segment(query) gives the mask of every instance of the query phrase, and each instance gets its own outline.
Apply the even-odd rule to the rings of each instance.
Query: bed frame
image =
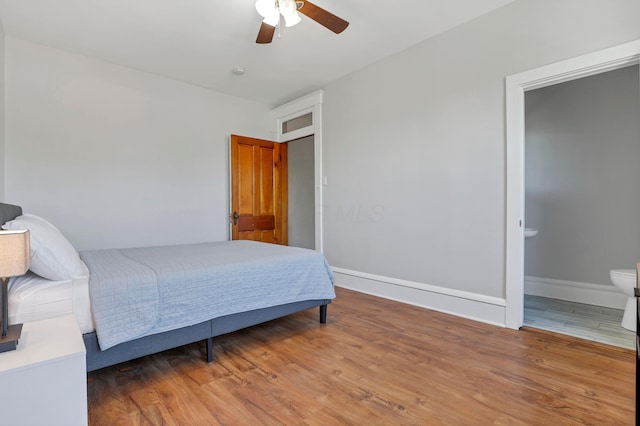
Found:
[[[331,303],[331,299],[320,299],[297,302],[228,315],[216,318],[191,326],[147,336],[117,345],[104,351],[100,350],[96,333],[94,332],[84,334],[83,338],[86,349],[86,360],[88,372],[137,358],[203,340],[206,344],[207,362],[213,362],[213,337],[218,336],[312,308],[319,307],[320,315],[320,323],[325,324],[327,315],[327,305]],[[22,207],[14,205],[0,203],[0,225],[14,219],[22,214]]]

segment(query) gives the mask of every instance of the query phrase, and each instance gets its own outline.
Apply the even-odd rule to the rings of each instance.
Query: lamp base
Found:
[[[9,326],[7,331],[7,335],[3,337],[0,335],[0,353],[9,351],[14,350],[17,348],[18,341],[21,335],[22,328],[23,324],[15,324]]]

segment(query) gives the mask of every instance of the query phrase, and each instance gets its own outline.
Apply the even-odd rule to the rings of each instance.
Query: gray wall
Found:
[[[314,140],[313,135],[305,138],[288,143],[288,244],[292,246],[315,249],[315,219],[314,180]]]
[[[640,38],[640,2],[636,0],[519,0],[330,84],[325,88],[323,108],[323,161],[328,183],[324,188],[324,248],[330,264],[342,268],[503,298],[505,294],[505,132],[504,81],[506,76]]]
[[[526,226],[539,228],[539,235],[525,241],[525,274],[530,276],[588,283],[610,285],[609,270],[615,268],[633,269],[640,258],[640,124],[640,94],[638,65],[586,78],[527,92],[525,123],[526,133],[525,152]]]
[[[5,50],[6,84],[5,199],[24,206],[25,211],[46,217],[59,227],[78,249],[163,245],[228,239],[229,135],[233,133],[271,139],[273,126],[268,106],[215,92],[199,87],[6,36]]]

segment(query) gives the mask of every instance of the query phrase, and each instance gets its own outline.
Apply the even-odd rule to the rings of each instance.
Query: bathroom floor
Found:
[[[524,302],[524,325],[599,342],[629,349],[635,349],[635,333],[620,326],[624,310],[565,301],[530,295],[525,295]]]

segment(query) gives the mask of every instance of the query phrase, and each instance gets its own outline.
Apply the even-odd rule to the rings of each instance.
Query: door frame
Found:
[[[284,143],[308,136],[314,135],[314,190],[315,212],[315,250],[323,253],[323,211],[322,207],[323,197],[322,141],[322,112],[321,110],[324,91],[318,90],[307,95],[272,109],[272,116],[276,123],[276,142]],[[303,128],[284,133],[282,125],[288,121],[307,114],[311,112],[312,124]]]
[[[627,43],[506,77],[505,82],[506,108],[506,218],[505,277],[506,297],[505,324],[507,328],[518,329],[523,325],[524,313],[524,230],[525,218],[524,155],[525,133],[525,109],[524,100],[526,91],[532,90],[613,70],[640,63],[640,39]]]

